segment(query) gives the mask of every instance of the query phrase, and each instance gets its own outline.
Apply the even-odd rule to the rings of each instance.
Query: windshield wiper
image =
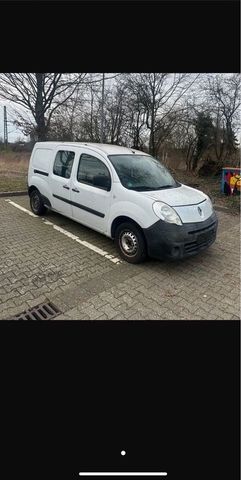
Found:
[[[142,191],[154,191],[162,189],[174,188],[174,185],[166,185],[158,187],[154,187],[146,186],[142,185],[144,186],[137,186],[129,187],[129,190]]]
[[[143,191],[152,191],[153,189],[153,187],[143,186],[136,186],[132,187],[129,187],[130,190]]]
[[[174,188],[174,185],[163,185],[165,186],[161,186],[155,189],[155,190],[166,189],[170,188]]]

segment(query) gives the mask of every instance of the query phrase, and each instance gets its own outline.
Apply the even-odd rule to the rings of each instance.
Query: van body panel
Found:
[[[71,203],[72,172],[77,158],[78,152],[78,148],[72,146],[68,146],[59,144],[54,147],[52,151],[52,156],[50,164],[49,181],[50,188],[49,190],[51,197],[49,199],[54,209],[60,213],[73,217],[73,211]],[[67,178],[63,177],[54,173],[54,166],[57,154],[61,151],[66,151],[73,152],[74,156],[74,159],[70,176],[71,177]]]
[[[182,221],[182,223],[190,223],[192,222],[201,223],[209,218],[212,214],[212,207],[209,201],[205,200],[198,204],[192,205],[188,205],[180,207],[174,207],[175,210],[178,214]]]
[[[158,258],[165,256],[176,258],[180,258],[194,254],[212,244],[216,237],[217,227],[218,222],[209,197],[199,190],[172,181],[171,187],[164,185],[153,190],[130,188],[122,183],[112,162],[107,155],[144,155],[151,158],[148,154],[129,148],[113,145],[73,142],[36,142],[31,155],[28,174],[28,181],[29,193],[32,186],[39,190],[45,205],[62,214],[111,238],[112,223],[119,217],[126,217],[135,222],[142,230],[146,240],[149,255]],[[173,221],[159,216],[162,208],[176,217]],[[139,168],[137,163],[136,179],[140,182],[138,174]],[[132,169],[129,178],[134,179]]]
[[[112,224],[116,218],[123,216],[127,217],[134,221],[142,228],[146,228],[153,224],[153,216],[150,214],[150,218],[146,219],[147,221],[145,222],[146,212],[139,206],[131,202],[123,201],[124,202],[119,202],[113,205],[112,204],[109,220],[109,227],[107,232],[108,236],[111,236],[111,230]],[[157,220],[157,217],[154,219]]]
[[[44,172],[49,173],[50,161],[51,163],[52,155],[52,149],[48,148],[40,148],[36,147],[34,151],[33,158],[31,164],[33,169],[39,169],[39,170]]]
[[[129,217],[133,220],[142,228],[147,228],[151,225],[158,220],[154,212],[152,207],[153,199],[146,197],[140,193],[132,190],[128,190],[124,187],[119,182],[115,184],[115,188],[113,194],[110,211],[109,223],[109,227],[107,231],[108,236],[111,236],[111,229],[113,221],[118,217],[123,216]]]
[[[114,186],[114,177],[110,162],[103,153],[90,148],[78,147],[77,153],[72,173],[72,182],[70,194],[72,203],[72,211],[73,219],[78,221],[84,225],[102,233],[107,234],[110,206],[111,205],[112,193]],[[110,190],[108,191],[80,181],[78,179],[78,173],[79,163],[83,154],[87,154],[90,155],[101,162],[107,169],[109,173],[111,184]]]

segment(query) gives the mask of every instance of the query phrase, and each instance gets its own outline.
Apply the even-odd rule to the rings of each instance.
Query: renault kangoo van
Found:
[[[206,249],[215,241],[217,229],[217,218],[210,199],[207,195],[200,191],[182,184],[175,180],[164,165],[146,153],[130,148],[106,144],[63,142],[37,142],[34,147],[30,160],[28,176],[28,189],[32,211],[38,215],[44,215],[47,209],[51,209],[113,239],[122,258],[131,263],[140,263],[147,255],[160,259],[166,257],[173,259],[188,257]]]

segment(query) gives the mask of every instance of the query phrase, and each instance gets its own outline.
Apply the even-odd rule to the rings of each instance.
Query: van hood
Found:
[[[159,190],[155,191],[141,192],[139,193],[156,201],[161,201],[173,207],[178,206],[182,206],[195,205],[200,203],[207,199],[207,196],[202,192],[193,188],[183,185],[179,186],[181,187]]]
[[[161,201],[167,204],[175,209],[181,219],[182,223],[194,223],[202,222],[206,220],[211,216],[213,212],[212,203],[204,193],[193,188],[183,185],[180,186],[180,187],[163,190],[154,191],[150,192],[141,192],[141,194],[155,201]]]

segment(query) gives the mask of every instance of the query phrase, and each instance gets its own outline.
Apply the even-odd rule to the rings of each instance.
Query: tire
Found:
[[[146,248],[145,240],[140,228],[130,222],[126,222],[119,225],[116,230],[115,235],[115,244],[119,251],[121,257],[128,262],[134,264],[140,263],[144,261],[147,255]]]
[[[46,213],[47,209],[44,205],[42,197],[39,191],[35,189],[30,194],[30,204],[32,212],[36,215],[38,215],[40,216]]]

